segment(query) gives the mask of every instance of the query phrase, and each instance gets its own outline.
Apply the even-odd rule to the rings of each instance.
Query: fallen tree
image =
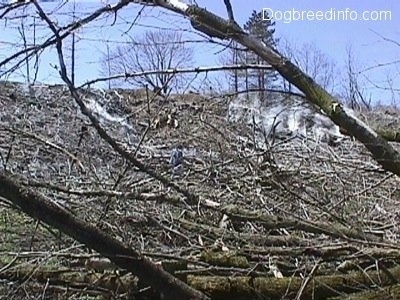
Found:
[[[381,269],[377,271],[357,271],[346,274],[324,275],[307,278],[293,277],[278,278],[272,277],[261,277],[254,274],[247,276],[240,275],[232,276],[214,276],[192,275],[183,276],[181,271],[185,271],[185,264],[174,262],[169,269],[176,276],[181,276],[182,280],[194,288],[211,296],[212,299],[267,299],[276,300],[284,298],[294,299],[298,294],[300,299],[309,299],[313,297],[317,299],[372,299],[389,294],[393,297],[400,297],[400,291],[397,284],[397,280],[400,276],[400,268],[396,267],[389,269]],[[4,266],[0,262],[0,279],[24,282],[28,277],[37,282],[54,286],[66,286],[70,288],[84,291],[88,293],[99,294],[105,296],[124,294],[132,297],[136,294],[141,295],[138,286],[138,278],[129,274],[119,275],[117,271],[99,272],[88,270],[75,270],[65,267],[50,266],[25,263],[15,266],[10,265]],[[352,294],[348,296],[337,296],[344,294]],[[307,286],[303,284],[309,279]],[[376,290],[378,283],[380,288]]]
[[[361,290],[373,288],[378,284],[382,287],[389,286],[397,284],[397,279],[400,274],[400,268],[397,267],[389,270],[382,270],[370,272],[356,272],[344,275],[318,276],[303,279],[298,277],[274,278],[243,276],[232,277],[218,276],[188,276],[188,283],[193,287],[210,295],[212,299],[295,299],[300,290],[301,292],[298,299],[327,299],[339,295],[358,292]],[[309,283],[302,288],[305,282]]]
[[[142,254],[111,238],[95,228],[79,220],[59,206],[32,192],[22,186],[30,186],[26,182],[21,185],[22,179],[5,174],[0,176],[0,196],[10,201],[27,214],[56,228],[109,258],[117,265],[134,273],[142,281],[158,290],[168,299],[208,298],[201,293],[191,288],[167,273],[147,259]],[[272,64],[283,76],[296,85],[307,95],[308,99],[325,111],[335,122],[361,141],[371,152],[379,163],[387,170],[399,174],[399,166],[398,153],[385,141],[339,105],[336,101],[296,67],[275,51],[266,47],[246,34],[232,22],[229,22],[195,6],[188,6],[176,1],[155,1],[159,5],[190,17],[195,28],[220,38],[233,38],[252,49]],[[343,226],[329,229],[329,223],[313,222],[297,222],[293,219],[283,221],[275,220],[264,215],[257,215],[245,210],[235,212],[226,210],[232,219],[244,220],[260,224],[267,229],[294,227],[300,231],[310,232],[314,234],[327,234],[337,238],[366,238],[365,243],[373,242],[380,243],[374,235],[366,234],[361,230],[348,229]],[[234,297],[243,292],[246,297],[254,291],[254,276],[230,277],[191,277],[193,285],[218,297]],[[109,142],[119,154],[143,172],[191,199],[190,205],[199,204],[195,193],[188,194],[178,185],[159,175],[156,171],[148,172],[146,167],[132,155],[128,155],[117,142],[98,130],[101,137]],[[198,223],[181,218],[178,223],[182,229],[199,233],[199,238],[210,232],[215,240],[219,237],[240,241],[244,235],[237,232],[227,233],[227,229],[212,227],[203,220]],[[265,245],[267,241],[275,245],[306,245],[310,240],[288,235],[264,235],[247,234],[248,242],[252,242],[251,238],[256,237]],[[85,113],[85,107],[78,94],[74,94],[75,88],[64,76],[75,99]],[[58,31],[54,29],[55,41],[61,49],[61,41],[65,36],[59,36]],[[307,284],[300,286],[300,278],[294,277],[295,286],[299,291],[302,286],[306,292]],[[115,11],[128,3],[122,0],[115,8],[107,11]],[[268,278],[257,278],[257,282],[271,283]],[[215,283],[219,291],[212,290],[207,284]],[[269,290],[264,290],[263,294],[269,298]],[[314,278],[310,275],[307,283],[313,282]],[[89,120],[96,126],[95,118]],[[287,283],[290,278],[282,280]],[[231,279],[235,286],[230,285]],[[74,26],[80,26],[78,21]],[[51,45],[50,42],[43,47]]]
[[[116,265],[131,272],[146,284],[150,285],[164,295],[165,299],[208,299],[205,295],[193,289],[164,270],[161,267],[154,264],[138,252],[125,246],[122,242],[117,241],[99,230],[95,227],[80,220],[75,217],[60,206],[47,200],[43,197],[30,191],[19,184],[18,179],[12,178],[4,174],[0,174],[0,197],[4,198],[10,201],[22,211],[30,216],[56,228],[98,252],[109,259]]]
[[[51,265],[40,265],[29,263],[15,264],[7,265],[0,262],[0,279],[5,280],[23,282],[30,278],[42,284],[48,284],[52,286],[63,286],[84,291],[89,294],[98,294],[109,297],[121,294],[134,294],[138,292],[137,281],[137,277],[128,274],[120,275],[114,272],[102,273],[89,271],[75,270],[70,268]]]
[[[152,3],[190,18],[193,27],[198,30],[212,37],[223,39],[232,39],[244,46],[253,51],[267,62],[289,82],[294,85],[305,94],[306,98],[330,117],[332,121],[358,140],[370,151],[376,161],[386,170],[394,173],[400,176],[400,154],[382,137],[375,132],[343,106],[331,95],[319,85],[309,76],[289,60],[283,56],[277,51],[266,45],[256,38],[243,31],[241,27],[234,23],[232,9],[229,4],[227,7],[228,13],[232,18],[228,21],[206,10],[195,5],[190,5],[178,0],[156,0]],[[145,5],[147,1],[138,1]],[[392,133],[389,139],[393,139]],[[225,1],[226,5],[230,1]]]

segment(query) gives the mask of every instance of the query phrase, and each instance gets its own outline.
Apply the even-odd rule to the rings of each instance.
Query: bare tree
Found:
[[[190,66],[193,61],[193,53],[192,49],[186,46],[182,39],[182,35],[178,32],[172,31],[148,31],[141,37],[136,40],[132,38],[131,42],[122,46],[118,46],[114,49],[108,49],[106,54],[102,62],[102,72],[108,75],[115,74],[137,72],[141,72],[153,70],[163,70],[172,69]],[[156,90],[162,89],[163,93],[168,93],[173,89],[179,87],[184,79],[184,75],[171,73],[159,73],[157,74],[147,74],[139,77],[129,78],[127,80],[131,85],[142,87],[149,86]]]
[[[337,70],[335,62],[325,54],[313,43],[306,43],[300,46],[296,46],[294,43],[290,43],[287,41],[281,41],[281,50],[284,55],[295,62],[299,67],[325,89],[331,92],[335,89],[336,84],[335,80],[337,76]],[[291,91],[292,87],[287,81],[284,81],[285,90]]]
[[[398,263],[398,242],[393,237],[399,233],[391,225],[396,219],[398,177],[382,172],[361,149],[339,162],[341,153],[350,152],[343,146],[338,150],[294,147],[258,149],[250,131],[228,125],[223,114],[227,97],[179,97],[179,103],[165,101],[150,112],[151,101],[131,101],[132,92],[85,89],[88,83],[78,87],[67,70],[65,41],[77,31],[102,15],[117,14],[132,1],[122,1],[96,9],[93,13],[61,25],[37,0],[10,4],[0,16],[5,16],[10,8],[32,5],[39,24],[44,24],[50,33],[40,45],[25,43],[22,51],[14,50],[0,64],[1,68],[11,62],[19,66],[40,51],[54,47],[58,58],[57,70],[66,86],[54,87],[41,97],[42,109],[21,104],[24,95],[16,84],[5,84],[0,99],[3,110],[0,115],[0,202],[10,234],[2,235],[1,290],[12,288],[8,294],[20,300],[13,292],[20,292],[29,297],[56,292],[64,297],[69,289],[80,294],[98,286],[93,295],[113,298],[119,287],[105,290],[100,286],[107,272],[95,273],[92,279],[87,276],[74,276],[87,279],[87,285],[49,279],[48,273],[34,271],[16,279],[23,284],[16,287],[15,264],[24,265],[27,259],[41,265],[47,261],[57,269],[69,260],[67,267],[89,275],[92,270],[84,270],[81,258],[88,257],[86,247],[93,249],[123,270],[114,275],[134,275],[135,285],[124,283],[121,276],[109,280],[130,288],[123,298],[206,299],[264,296],[268,297],[325,298],[360,290],[361,286],[367,287],[380,285],[378,292],[396,289],[399,267],[391,267],[390,262]],[[340,103],[315,81],[319,68],[308,68],[308,75],[288,59],[253,35],[243,30],[235,23],[229,0],[224,1],[228,9],[229,21],[195,5],[178,0],[141,1],[146,5],[159,6],[191,20],[193,27],[213,38],[231,39],[251,50],[306,96],[307,101],[321,110],[333,121],[363,143],[383,168],[400,176],[400,153]],[[166,91],[174,87],[170,84],[178,79],[176,68],[189,63],[191,58],[186,52],[176,60],[183,41],[174,42],[162,32],[161,40],[136,42],[115,53],[115,61],[108,55],[107,72],[142,72],[142,77],[132,82],[136,85],[162,86]],[[176,181],[166,175],[165,148],[183,139],[182,153],[178,153],[182,165],[188,169],[187,176]],[[9,212],[17,209],[38,220],[32,235],[19,225],[24,219],[8,217]],[[337,274],[330,274],[345,258],[362,271]],[[122,116],[113,117],[105,110],[106,104],[127,103]],[[151,120],[163,119],[166,124],[176,115],[182,125],[176,129],[169,126],[153,128]],[[243,254],[248,261],[231,267],[207,268],[228,260],[243,261]],[[116,61],[126,55],[138,64],[128,68],[126,61],[119,70]],[[37,274],[39,284],[31,279],[34,295],[27,294],[27,280]],[[133,119],[130,132],[117,129],[129,119]],[[56,235],[51,226],[86,246]],[[323,66],[319,60],[308,59],[305,66]],[[248,245],[238,257],[232,257],[239,245]],[[22,244],[20,248],[9,247],[13,239]],[[299,264],[293,265],[293,256],[303,257]],[[291,270],[307,270],[306,278]],[[199,74],[201,67],[183,71]],[[88,132],[85,142],[79,144],[84,131]],[[373,193],[374,188],[385,185],[386,189]],[[373,273],[363,267],[371,265],[376,269]],[[259,213],[267,205],[275,209]],[[10,97],[11,88],[19,93]],[[102,119],[112,120],[112,127]],[[275,263],[276,256],[284,263]],[[266,267],[253,269],[261,264]],[[324,241],[325,236],[333,239]]]
[[[361,83],[359,67],[356,63],[354,53],[351,47],[348,47],[346,51],[347,52],[346,65],[346,71],[343,85],[343,89],[344,93],[343,97],[352,109],[356,109],[358,110],[363,108],[370,109],[371,107],[371,99],[367,99],[365,93],[361,87],[364,83]]]

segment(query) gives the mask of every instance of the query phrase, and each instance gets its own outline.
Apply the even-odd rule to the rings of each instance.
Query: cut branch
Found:
[[[303,279],[299,277],[271,278],[244,276],[230,277],[216,276],[198,276],[188,275],[188,284],[193,287],[210,295],[214,299],[294,299],[299,290],[302,285]],[[355,293],[372,286],[379,286],[383,287],[397,283],[395,279],[400,275],[400,268],[396,267],[388,270],[391,274],[388,274],[382,270],[369,272],[355,272],[350,274],[340,275],[316,276],[310,279],[309,283],[304,289],[302,295],[302,299],[325,299],[347,293]]]
[[[289,217],[282,218],[277,216],[273,216],[254,211],[247,210],[233,205],[229,205],[222,209],[223,212],[232,218],[244,221],[255,221],[259,222],[266,228],[270,230],[284,228],[292,228],[296,230],[299,230],[316,234],[325,234],[336,238],[349,239],[347,238],[365,240],[373,242],[377,242],[381,240],[376,236],[359,231],[356,229],[349,228],[343,225],[323,222],[314,222],[291,218]]]
[[[24,263],[19,265],[10,267],[4,270],[0,274],[0,279],[14,281],[24,282],[27,278],[31,278],[38,282],[45,284],[67,286],[71,288],[76,288],[82,290],[95,290],[102,291],[105,295],[107,291],[118,291],[118,293],[124,293],[133,292],[138,290],[137,283],[137,277],[127,274],[123,276],[110,272],[106,273],[86,272],[73,270],[65,267],[41,265],[40,266],[28,263]],[[3,265],[0,261],[0,270]]]
[[[43,197],[26,189],[19,183],[17,178],[12,179],[4,174],[0,174],[0,197],[4,198],[12,202],[28,215],[58,229],[59,230],[100,253],[104,256],[109,258],[113,263],[119,267],[127,270],[138,276],[144,283],[151,286],[165,295],[165,299],[209,299],[201,293],[191,288],[145,258],[140,253],[107,235],[93,226],[85,223],[77,218],[55,203],[47,200]]]
[[[400,155],[388,142],[351,113],[350,111],[345,108],[331,95],[300,69],[290,61],[284,57],[277,51],[266,45],[261,41],[244,32],[239,26],[220,17],[202,8],[192,5],[187,5],[177,0],[169,0],[165,1],[156,1],[160,6],[189,17],[191,21],[201,25],[194,28],[207,34],[209,33],[205,29],[211,28],[219,34],[216,37],[223,39],[231,38],[254,52],[275,68],[287,81],[294,85],[303,92],[309,101],[326,113],[329,118],[336,124],[347,131],[351,135],[364,144],[373,156],[376,161],[386,170],[394,173],[400,176]]]

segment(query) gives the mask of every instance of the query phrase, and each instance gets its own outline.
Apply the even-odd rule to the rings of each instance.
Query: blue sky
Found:
[[[351,46],[357,64],[360,70],[364,70],[361,75],[366,94],[371,96],[375,102],[400,102],[399,92],[400,88],[400,46],[383,40],[382,36],[400,43],[400,2],[396,0],[381,2],[374,0],[332,1],[300,0],[268,0],[264,1],[246,0],[231,0],[237,22],[242,26],[253,10],[260,10],[267,8],[275,13],[278,19],[280,13],[288,14],[294,11],[320,12],[348,10],[348,19],[356,13],[359,19],[364,11],[387,11],[391,13],[391,20],[374,21],[370,20],[305,20],[292,21],[276,20],[276,36],[296,45],[311,43],[336,62],[343,76],[347,49]],[[76,76],[79,83],[99,76],[99,63],[102,53],[106,52],[107,42],[111,48],[116,42],[125,40],[127,35],[136,36],[153,27],[158,27],[187,30],[187,38],[200,39],[198,35],[191,33],[188,21],[169,12],[155,8],[146,8],[139,17],[135,26],[130,29],[130,21],[136,17],[141,5],[132,4],[118,14],[116,25],[110,26],[114,20],[114,15],[102,17],[78,32],[79,40],[77,57],[79,64]],[[3,21],[0,38],[0,60],[16,50],[15,46],[9,43],[20,43],[18,32],[19,23],[8,21],[6,27]],[[50,65],[59,63],[53,49],[44,53],[40,60],[39,81],[54,82],[59,81],[56,72]],[[219,47],[202,44],[195,44],[196,66],[213,66],[217,64]],[[67,24],[72,18],[66,13],[72,11],[72,2],[56,10],[60,3],[42,3],[47,12],[56,11],[55,17],[60,24]],[[197,0],[198,5],[226,18],[226,11],[222,0]],[[85,1],[76,1],[78,15],[86,14],[106,3],[98,0]],[[38,36],[48,37],[50,33],[43,29]],[[27,36],[32,40],[32,30]],[[25,20],[25,26],[33,22]]]

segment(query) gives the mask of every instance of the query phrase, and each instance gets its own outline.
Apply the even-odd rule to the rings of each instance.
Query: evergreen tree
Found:
[[[235,70],[230,75],[230,80],[232,88],[236,91],[243,89],[247,90],[252,89],[263,90],[274,87],[278,78],[276,71],[259,69],[249,69],[245,70]],[[278,40],[274,38],[275,28],[275,23],[268,19],[263,19],[262,12],[253,11],[247,22],[244,25],[244,30],[271,47],[275,48]],[[229,63],[246,65],[247,64],[257,64],[261,65],[263,64],[268,65],[264,60],[249,50],[241,47],[236,43],[232,43],[232,50],[229,59]]]
[[[275,23],[268,18],[263,18],[262,12],[253,11],[249,19],[244,26],[244,30],[248,32],[251,35],[262,41],[265,44],[274,48],[276,48],[278,40],[274,38],[275,28]],[[261,70],[249,70],[248,75],[248,88],[252,89],[253,88],[262,90],[273,87],[278,78],[276,71],[259,69]],[[257,64],[267,64],[264,60],[252,52],[247,49],[246,58],[246,63]]]

